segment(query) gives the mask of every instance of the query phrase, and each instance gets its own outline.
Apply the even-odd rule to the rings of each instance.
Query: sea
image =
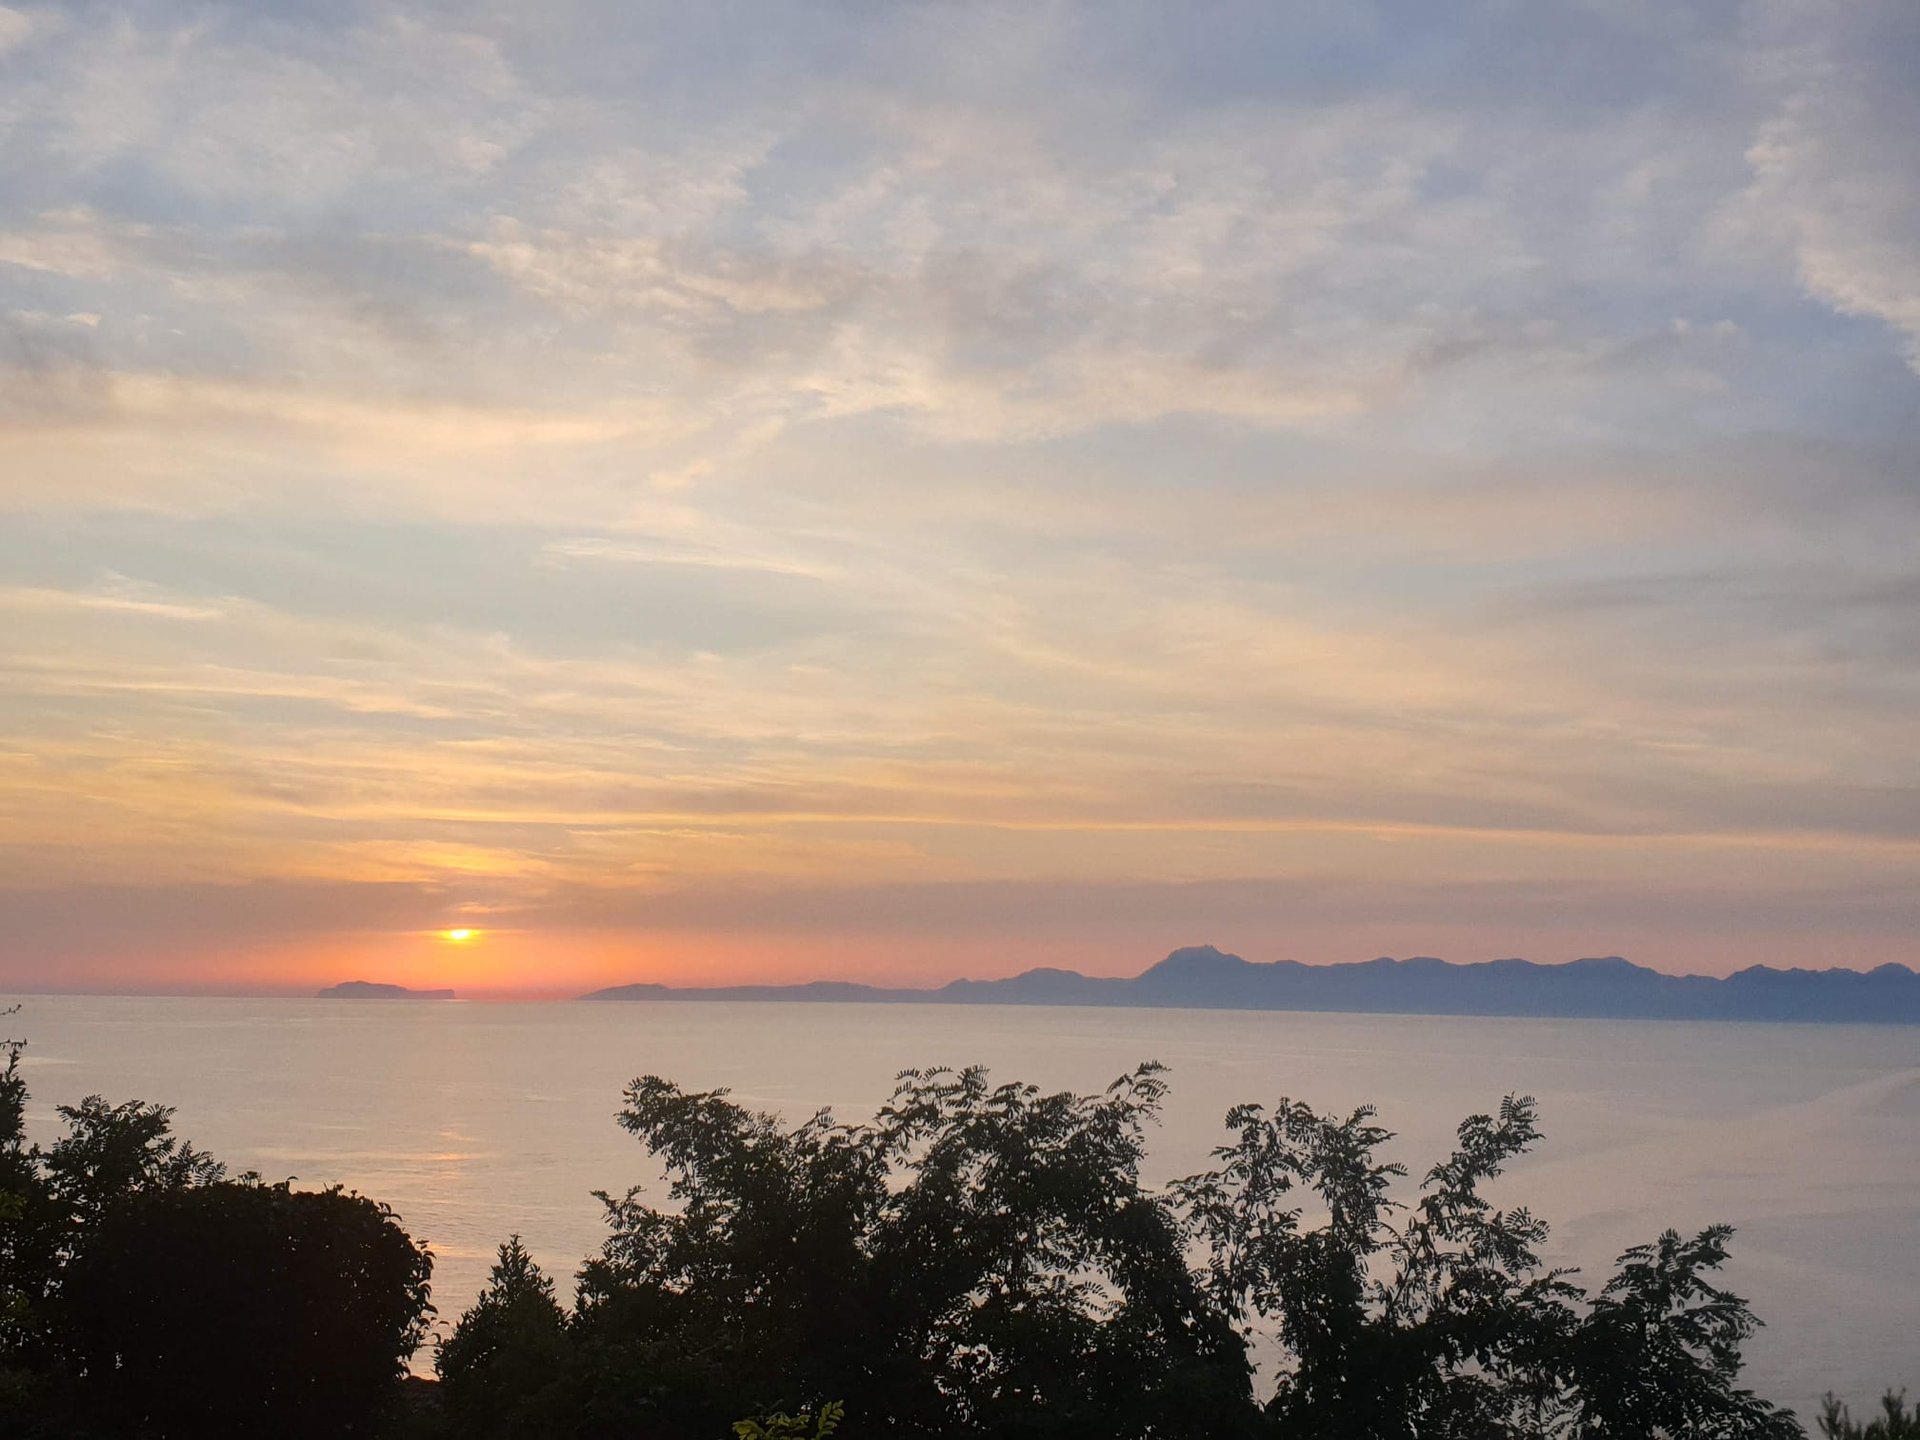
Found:
[[[1863,1407],[1888,1386],[1920,1392],[1920,1027],[1522,1019],[1194,1010],[880,1004],[452,1001],[25,996],[6,1026],[26,1039],[33,1135],[57,1134],[55,1107],[93,1094],[176,1106],[175,1131],[240,1170],[313,1188],[339,1183],[386,1202],[435,1254],[434,1297],[443,1330],[477,1294],[498,1244],[516,1232],[563,1287],[605,1233],[596,1190],[659,1189],[660,1173],[615,1120],[626,1084],[652,1073],[799,1121],[824,1107],[849,1120],[871,1114],[906,1067],[988,1065],[995,1078],[1093,1092],[1145,1059],[1168,1065],[1172,1090],[1149,1148],[1147,1178],[1157,1183],[1205,1168],[1231,1105],[1290,1097],[1336,1113],[1371,1104],[1395,1137],[1384,1152],[1418,1176],[1443,1155],[1458,1122],[1516,1092],[1537,1098],[1546,1138],[1490,1192],[1498,1204],[1524,1204],[1554,1225],[1545,1257],[1598,1282],[1628,1245],[1722,1221],[1738,1227],[1725,1277],[1767,1324],[1747,1346],[1746,1384],[1809,1418],[1828,1389]]]

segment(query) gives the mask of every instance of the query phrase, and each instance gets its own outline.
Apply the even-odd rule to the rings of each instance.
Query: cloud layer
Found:
[[[1911,6],[1771,0],[1695,13],[1628,3],[1466,10],[1440,23],[1426,6],[264,6],[76,5],[0,8],[0,903],[0,982],[297,984],[368,952],[411,975],[448,963],[422,936],[461,919],[492,927],[488,983],[542,989],[607,975],[1000,972],[1046,956],[1125,971],[1172,942],[1211,937],[1253,956],[1627,952],[1673,969],[1919,959],[1911,900],[1919,868],[1920,186]]]

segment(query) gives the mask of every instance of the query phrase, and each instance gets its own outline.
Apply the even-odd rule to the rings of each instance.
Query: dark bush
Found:
[[[431,1257],[413,1243],[384,1206],[339,1189],[298,1193],[287,1184],[226,1183],[135,1193],[102,1213],[66,1270],[54,1315],[62,1348],[87,1404],[136,1435],[208,1437],[325,1437],[369,1434],[388,1409],[408,1358],[425,1336]]]
[[[1826,1395],[1820,1422],[1820,1431],[1825,1440],[1920,1440],[1920,1407],[1908,1409],[1904,1392],[1889,1392],[1882,1397],[1880,1415],[1855,1423],[1848,1408],[1832,1394]]]
[[[476,1436],[699,1439],[724,1434],[729,1415],[816,1413],[844,1398],[847,1433],[1105,1440],[1270,1435],[1280,1440],[1777,1440],[1802,1433],[1794,1418],[1739,1388],[1740,1348],[1757,1323],[1742,1300],[1711,1282],[1726,1257],[1724,1226],[1635,1248],[1596,1293],[1537,1258],[1548,1227],[1523,1208],[1496,1208],[1485,1191],[1538,1137],[1532,1101],[1509,1096],[1496,1114],[1471,1116],[1410,1201],[1396,1196],[1405,1169],[1378,1156],[1390,1136],[1368,1109],[1328,1118],[1297,1102],[1235,1108],[1214,1169],[1159,1192],[1140,1184],[1143,1132],[1164,1094],[1159,1067],[1146,1065],[1095,1098],[989,1083],[981,1070],[908,1072],[873,1121],[845,1126],[824,1113],[796,1127],[652,1076],[631,1085],[621,1122],[667,1164],[670,1208],[607,1198],[612,1237],[584,1269],[577,1311],[561,1332],[550,1296],[512,1247],[442,1363],[454,1391],[515,1395]],[[1249,1355],[1256,1336],[1276,1347],[1268,1400],[1256,1405]]]
[[[541,1272],[515,1235],[501,1247],[486,1288],[439,1348],[435,1366],[442,1385],[442,1405],[453,1432],[467,1440],[528,1436],[551,1432],[554,1412],[560,1408],[552,1392],[562,1377],[567,1354],[566,1314],[555,1300],[553,1282]]]
[[[1164,1094],[1158,1066],[1145,1066],[1096,1097],[1043,1093],[1028,1085],[991,1086],[982,1070],[909,1072],[873,1122],[847,1126],[823,1114],[792,1130],[713,1093],[689,1093],[651,1076],[631,1086],[621,1122],[667,1162],[675,1210],[652,1210],[633,1195],[608,1202],[613,1237],[585,1268],[575,1332],[588,1378],[585,1434],[723,1435],[742,1410],[771,1414],[845,1400],[848,1432],[885,1427],[899,1434],[1077,1437],[1160,1436],[1226,1437],[1257,1425],[1244,1343],[1188,1270],[1181,1224],[1166,1200],[1140,1184],[1143,1132]]]
[[[31,1218],[45,1211],[45,1179],[25,1133],[26,1085],[20,1071],[21,1041],[0,1040],[5,1059],[0,1068],[0,1419],[16,1404],[12,1398],[32,1390],[28,1353],[37,1330],[37,1301],[44,1289],[52,1258],[40,1242]]]
[[[1496,1209],[1482,1191],[1539,1137],[1533,1100],[1509,1096],[1495,1115],[1471,1115],[1458,1127],[1456,1150],[1427,1173],[1412,1204],[1394,1199],[1393,1184],[1406,1170],[1377,1156],[1389,1135],[1366,1106],[1339,1120],[1297,1102],[1237,1107],[1226,1119],[1237,1140],[1215,1152],[1220,1168],[1174,1186],[1181,1208],[1209,1254],[1208,1284],[1217,1304],[1237,1321],[1271,1328],[1281,1345],[1280,1374],[1267,1411],[1280,1436],[1300,1440],[1536,1440],[1542,1437],[1619,1440],[1782,1440],[1802,1434],[1794,1418],[1737,1387],[1741,1344],[1759,1324],[1742,1300],[1706,1280],[1725,1261],[1728,1227],[1713,1227],[1688,1241],[1671,1232],[1620,1257],[1620,1271],[1592,1298],[1567,1272],[1544,1269],[1536,1252],[1549,1228],[1524,1208]]]
[[[225,1176],[224,1166],[171,1134],[171,1108],[134,1101],[112,1106],[96,1094],[76,1105],[57,1107],[67,1132],[47,1149],[26,1145],[24,1131],[25,1086],[18,1072],[19,1044],[8,1042],[8,1064],[0,1076],[0,1368],[46,1371],[53,1360],[48,1329],[50,1307],[65,1279],[65,1266],[86,1242],[101,1216],[134,1197],[216,1183]]]
[[[134,1100],[114,1105],[93,1094],[76,1106],[57,1107],[68,1132],[39,1156],[49,1193],[71,1228],[82,1231],[115,1206],[136,1195],[212,1184],[225,1177],[225,1166],[171,1134],[172,1108]]]

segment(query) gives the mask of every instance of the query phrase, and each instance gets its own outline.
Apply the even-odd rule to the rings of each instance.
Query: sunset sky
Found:
[[[1911,2],[1409,4],[169,4],[0,7],[0,987],[298,989],[350,976],[554,994],[616,980],[944,979],[1052,964],[1131,974],[1176,944],[1211,942],[1254,959],[1623,955],[1673,971],[1920,961],[1920,7]]]

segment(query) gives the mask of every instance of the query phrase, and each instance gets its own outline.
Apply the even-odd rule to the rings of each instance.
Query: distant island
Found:
[[[1002,980],[957,980],[936,989],[889,988],[846,982],[690,988],[641,983],[598,990],[581,998],[601,1001],[675,1000],[1062,1005],[1283,1010],[1530,1017],[1920,1023],[1920,973],[1896,963],[1869,971],[1781,969],[1755,965],[1724,978],[1669,975],[1612,956],[1545,965],[1518,958],[1458,964],[1430,957],[1315,965],[1286,960],[1256,964],[1209,946],[1181,948],[1133,978],[1092,977],[1065,969],[1039,968]]]
[[[317,998],[450,1000],[457,997],[452,989],[411,989],[393,984],[353,980],[328,987],[317,992]]]

